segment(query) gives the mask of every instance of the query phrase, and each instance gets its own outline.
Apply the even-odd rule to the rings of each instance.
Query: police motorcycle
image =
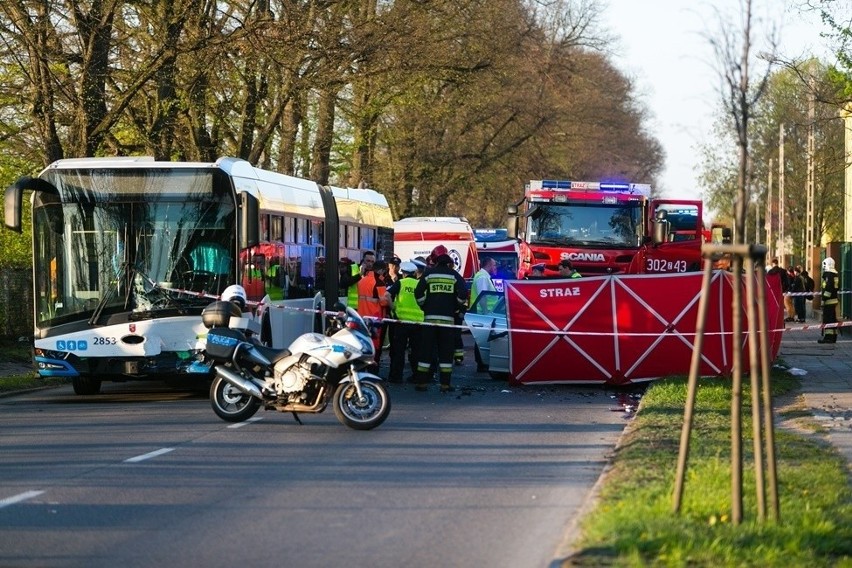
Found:
[[[354,309],[338,304],[327,334],[307,333],[300,336],[286,349],[272,349],[259,344],[246,329],[248,318],[243,318],[241,306],[245,305],[245,292],[238,284],[223,291],[222,299],[207,306],[202,313],[203,324],[208,328],[205,357],[212,365],[214,376],[210,391],[211,406],[218,417],[228,422],[242,422],[253,416],[260,407],[291,413],[300,425],[299,413],[321,413],[331,401],[334,412],[340,423],[357,430],[370,430],[382,424],[390,412],[390,399],[380,377],[365,371],[373,363],[374,351],[370,328]]]

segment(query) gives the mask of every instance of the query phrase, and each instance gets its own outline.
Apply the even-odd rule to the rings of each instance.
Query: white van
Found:
[[[428,257],[436,246],[441,245],[446,247],[455,264],[456,270],[466,279],[471,279],[479,269],[479,265],[473,229],[465,218],[459,217],[410,217],[394,222],[394,252],[401,260],[409,260],[419,256]]]

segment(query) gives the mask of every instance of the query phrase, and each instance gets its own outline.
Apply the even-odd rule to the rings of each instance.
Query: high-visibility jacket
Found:
[[[445,264],[440,264],[427,270],[418,282],[415,292],[415,296],[424,313],[424,321],[430,322],[454,324],[457,312],[466,309],[466,301],[467,293],[464,279],[454,270]]]
[[[837,273],[825,271],[822,275],[822,281],[821,286],[823,303],[826,305],[831,305],[839,303],[837,284],[838,277]]]
[[[358,313],[364,317],[374,317],[379,318],[383,316],[380,300],[376,295],[376,286],[377,282],[373,271],[369,271],[356,283],[357,297],[356,305]]]
[[[347,293],[347,306],[351,307],[357,311],[358,309],[358,282],[349,286]],[[353,277],[360,273],[360,266],[353,263],[350,268],[351,268],[351,273]]]
[[[422,310],[417,302],[414,294],[418,281],[415,277],[405,277],[398,281],[399,292],[395,300],[395,310],[397,319],[404,321],[411,321],[420,322],[424,321],[424,315]]]
[[[488,271],[482,268],[473,276],[470,293],[470,306],[473,306],[477,298],[481,292],[488,291],[492,292],[496,291],[494,284]]]

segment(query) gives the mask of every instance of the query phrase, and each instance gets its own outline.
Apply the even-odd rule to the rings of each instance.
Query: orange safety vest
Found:
[[[368,317],[382,317],[382,308],[379,299],[374,296],[374,292],[377,283],[374,272],[370,271],[356,283],[358,294],[358,305],[357,310],[361,316]]]

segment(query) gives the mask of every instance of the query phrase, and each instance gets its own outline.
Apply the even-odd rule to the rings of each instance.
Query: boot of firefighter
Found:
[[[427,389],[432,376],[431,362],[417,362],[417,367],[414,373],[413,382],[415,386],[415,390],[422,391],[428,390]]]

